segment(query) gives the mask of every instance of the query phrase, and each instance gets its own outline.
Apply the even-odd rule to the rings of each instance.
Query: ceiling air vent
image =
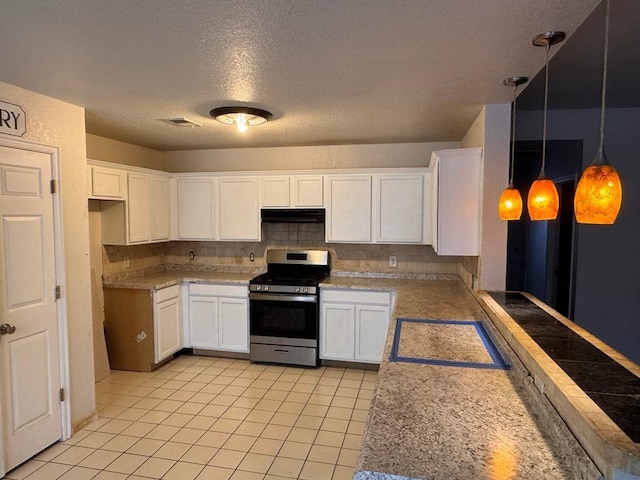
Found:
[[[199,127],[203,126],[201,124],[186,118],[182,117],[179,117],[175,118],[170,118],[162,120],[165,121],[175,126],[180,127]]]

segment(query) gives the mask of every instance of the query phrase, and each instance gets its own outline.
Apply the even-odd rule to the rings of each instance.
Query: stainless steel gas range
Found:
[[[249,285],[250,313],[250,361],[310,366],[319,366],[319,283],[330,274],[330,259],[328,251],[312,250],[268,250],[267,255],[267,272],[251,280]]]

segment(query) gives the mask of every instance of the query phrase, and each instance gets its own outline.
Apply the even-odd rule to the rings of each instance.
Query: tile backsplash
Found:
[[[123,247],[119,246],[105,246],[103,252],[103,264],[104,275],[113,275],[129,270],[149,269],[166,264],[187,264],[197,266],[222,266],[266,267],[265,255],[267,250],[271,248],[326,249],[331,252],[332,269],[336,271],[353,272],[373,272],[397,274],[460,274],[462,267],[458,264],[463,263],[463,273],[470,275],[475,273],[477,266],[475,259],[468,260],[464,257],[438,257],[431,246],[415,245],[403,245],[329,244],[325,243],[324,224],[263,224],[262,242],[217,242],[175,241],[164,243]],[[389,259],[392,255],[397,257],[397,267],[389,267]],[[195,254],[194,261],[189,256],[190,251]],[[250,261],[251,252],[255,257],[255,262]]]

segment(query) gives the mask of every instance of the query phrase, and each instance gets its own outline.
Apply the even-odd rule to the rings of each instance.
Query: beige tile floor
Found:
[[[96,385],[96,398],[100,419],[75,434],[70,440],[56,444],[8,474],[5,478],[15,480],[134,480],[155,479],[178,480],[346,480],[352,477],[375,384],[376,372],[326,367],[308,369],[252,364],[248,361],[198,356],[181,356],[152,373],[141,373],[116,371]]]

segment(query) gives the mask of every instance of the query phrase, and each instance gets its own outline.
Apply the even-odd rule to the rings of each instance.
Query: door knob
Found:
[[[16,327],[13,325],[7,324],[4,324],[0,325],[0,335],[11,334],[15,333]]]

